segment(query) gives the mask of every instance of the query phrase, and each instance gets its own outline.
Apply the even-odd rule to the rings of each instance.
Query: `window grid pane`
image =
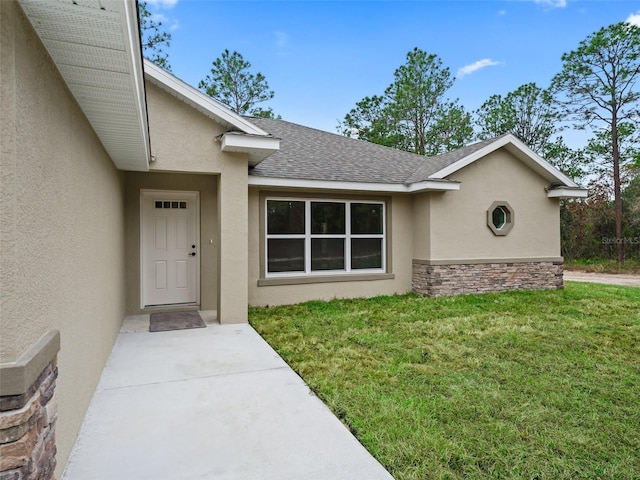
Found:
[[[345,234],[345,204],[334,202],[311,202],[311,234]]]
[[[326,270],[345,270],[345,240],[338,238],[311,238],[311,271]]]
[[[267,234],[305,234],[305,203],[301,201],[269,200],[267,203]]]
[[[267,243],[268,272],[304,272],[305,268],[305,243],[304,239],[288,239],[270,238]]]
[[[267,199],[265,219],[267,230],[265,239],[267,244],[265,263],[267,274],[284,275],[306,275],[336,272],[343,273],[365,271],[384,271],[385,259],[385,230],[384,225],[385,207],[383,203],[375,202],[305,200],[297,199]]]
[[[381,238],[352,238],[351,243],[351,267],[353,270],[362,269],[377,269],[382,268],[382,246],[383,242]]]
[[[382,204],[358,203],[351,203],[351,234],[383,234],[382,211]]]

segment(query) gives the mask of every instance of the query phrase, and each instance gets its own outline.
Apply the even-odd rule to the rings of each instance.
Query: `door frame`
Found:
[[[140,262],[139,268],[140,276],[140,307],[142,310],[150,308],[163,307],[168,307],[174,305],[182,305],[189,306],[200,305],[200,290],[201,274],[200,276],[201,256],[200,213],[200,191],[195,191],[156,189],[140,189],[139,208],[139,216],[140,238],[139,252]],[[145,214],[144,202],[146,198],[159,194],[164,195],[166,194],[171,195],[190,196],[194,199],[195,211],[194,215],[196,242],[196,267],[195,302],[191,303],[183,303],[177,304],[171,303],[154,305],[148,308],[145,303],[145,272],[144,267],[145,261],[144,250],[146,235],[144,226]]]

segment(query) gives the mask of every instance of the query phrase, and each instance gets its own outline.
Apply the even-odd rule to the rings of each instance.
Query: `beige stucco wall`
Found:
[[[247,256],[248,240],[248,197],[247,174],[247,160],[243,162],[235,161],[224,161],[222,169],[218,199],[219,235],[218,249],[219,261],[219,279],[218,285],[219,299],[218,318],[221,323],[247,323],[248,289],[248,260]]]
[[[413,258],[426,259],[430,257],[431,245],[430,202],[432,193],[426,192],[417,193],[412,196],[413,208]],[[444,195],[443,193],[434,193],[439,196]]]
[[[549,183],[505,150],[501,149],[453,174],[450,178],[461,182],[460,191],[439,194],[433,193],[428,196],[430,223],[429,245],[416,248],[416,260],[467,260],[545,258],[560,256],[559,200],[547,198],[545,189]],[[514,211],[514,226],[507,236],[495,236],[487,225],[487,211],[494,201],[507,201]],[[419,223],[423,220],[425,198],[422,198],[421,207],[415,209],[416,214],[415,223]]]
[[[213,238],[215,243],[206,245],[217,249],[217,264],[212,269],[213,262],[208,261],[206,267],[201,268],[202,284],[207,280],[207,290],[214,281],[218,299],[213,302],[209,296],[206,305],[215,306],[220,323],[239,323],[247,321],[247,214],[247,189],[248,155],[222,152],[220,142],[215,138],[227,129],[148,81],[146,82],[152,156],[156,159],[151,166],[151,172],[181,172],[207,174],[214,174],[218,177],[216,205],[216,235],[205,239]]]
[[[386,260],[390,265],[390,273],[394,273],[394,278],[380,280],[327,282],[304,284],[257,286],[260,278],[261,252],[260,217],[260,190],[256,188],[249,188],[249,253],[248,257],[249,279],[249,304],[258,306],[292,304],[315,299],[326,300],[337,298],[368,297],[409,292],[411,287],[412,251],[413,236],[412,229],[412,201],[409,195],[393,195],[387,205],[387,223],[392,228],[386,239],[391,243],[391,257]],[[331,196],[336,199],[349,199],[344,193],[336,192]],[[302,199],[306,197],[316,198],[318,194],[294,194]],[[368,197],[377,197],[375,194]],[[328,194],[324,191],[321,195]]]
[[[58,478],[65,465],[90,400],[125,314],[124,269],[124,213],[121,176],[104,150],[16,2],[4,0],[0,2],[0,154],[0,363],[13,362],[49,330],[58,329],[61,334],[61,348],[58,358],[59,375],[56,392],[58,404],[57,440]]]
[[[200,241],[199,248],[200,270],[200,307],[204,310],[217,310],[217,253],[218,247],[217,176],[211,175],[178,174],[168,173],[149,173],[127,172],[125,176],[126,257],[127,314],[141,313],[140,274],[140,193],[142,189],[160,190],[193,191],[199,192],[200,208]]]
[[[238,156],[222,152],[220,144],[215,138],[226,131],[224,127],[175,97],[146,80],[147,101],[151,139],[151,152],[155,160],[150,166],[151,170],[203,173],[218,173],[222,171],[224,161]]]

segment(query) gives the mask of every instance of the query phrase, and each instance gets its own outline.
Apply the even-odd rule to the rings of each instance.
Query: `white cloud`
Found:
[[[627,23],[640,27],[640,11],[637,12],[632,14],[627,18],[626,23]]]
[[[567,0],[534,0],[535,3],[543,5],[548,7],[555,8],[565,8],[567,5]]]
[[[161,23],[164,25],[168,22],[168,18],[164,15],[160,13],[153,13],[151,16],[151,20],[157,23]]]
[[[289,39],[289,35],[286,33],[281,31],[277,31],[275,32],[276,42],[276,46],[279,48],[284,48],[288,46]]]
[[[161,13],[153,13],[151,16],[151,20],[159,24],[161,24],[165,27],[170,31],[175,31],[179,29],[180,25],[178,20],[169,18]]]
[[[476,72],[476,71],[487,67],[500,65],[501,62],[496,61],[486,58],[465,66],[459,69],[456,76],[459,79],[466,75]]]
[[[174,7],[179,0],[147,0],[147,3],[152,6],[156,8],[170,9]]]
[[[507,11],[505,10],[500,10],[498,13],[498,15],[503,16],[507,14]]]

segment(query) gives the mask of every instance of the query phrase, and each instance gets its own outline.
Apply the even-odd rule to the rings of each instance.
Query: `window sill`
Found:
[[[348,282],[365,281],[388,280],[396,278],[394,273],[371,273],[369,274],[350,274],[328,275],[301,276],[264,278],[259,279],[257,283],[258,287],[265,286],[292,285],[306,284],[323,283]]]

